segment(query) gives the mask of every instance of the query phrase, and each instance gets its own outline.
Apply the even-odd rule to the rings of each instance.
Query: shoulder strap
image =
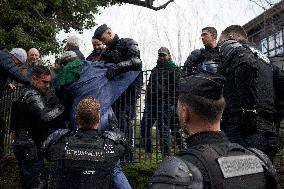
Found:
[[[272,163],[266,154],[265,154],[261,151],[255,148],[248,148],[248,150],[258,157],[261,161],[261,163],[263,167],[268,178],[268,182],[271,186],[271,188],[277,188],[278,184],[278,178],[277,173]]]
[[[211,188],[223,188],[223,176],[221,172],[220,168],[217,163],[217,159],[221,156],[212,146],[206,145],[202,145],[195,149],[190,149],[186,151],[183,155],[191,155],[197,158],[202,164],[208,175]]]
[[[71,132],[69,129],[59,129],[57,130],[48,136],[48,137],[44,142],[42,147],[44,151],[45,150],[52,144],[55,144],[56,143],[64,136]]]

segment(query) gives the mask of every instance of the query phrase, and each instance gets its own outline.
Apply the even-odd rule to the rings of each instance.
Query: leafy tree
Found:
[[[27,50],[32,47],[39,48],[40,52],[45,55],[51,53],[57,53],[60,49],[60,43],[56,41],[56,34],[61,30],[68,32],[72,28],[78,31],[82,31],[84,29],[90,29],[96,25],[95,18],[95,14],[99,14],[98,7],[104,7],[116,4],[128,3],[149,8],[154,10],[158,10],[166,7],[169,3],[175,0],[170,0],[166,3],[158,7],[153,7],[153,0],[139,1],[141,0],[0,0],[0,49],[17,47],[21,47]]]

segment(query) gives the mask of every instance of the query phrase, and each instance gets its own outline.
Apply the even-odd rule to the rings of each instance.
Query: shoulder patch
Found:
[[[235,156],[223,157],[218,158],[218,162],[224,177],[227,178],[240,176],[245,175],[254,174],[264,172],[264,170],[261,164],[261,163],[260,159],[253,155],[243,155],[239,156]]]

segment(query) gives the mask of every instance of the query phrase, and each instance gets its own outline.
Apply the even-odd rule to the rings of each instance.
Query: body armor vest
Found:
[[[266,172],[269,172],[264,164],[265,164],[259,157],[252,152],[235,143],[222,143],[220,144],[214,144],[200,145],[188,150],[188,151],[182,153],[181,156],[185,161],[190,161],[199,168],[202,172],[206,188],[216,189],[214,188],[223,189],[230,189],[253,188],[257,189],[266,188],[271,188],[271,186],[278,183],[267,183]],[[192,162],[192,156],[196,161],[196,159],[200,162]]]

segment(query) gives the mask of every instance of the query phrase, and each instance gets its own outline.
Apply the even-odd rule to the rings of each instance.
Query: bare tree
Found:
[[[118,0],[118,2],[131,4],[144,7],[157,11],[163,9],[165,9],[168,5],[169,4],[172,2],[174,2],[174,0],[169,0],[165,3],[161,5],[156,7],[154,6],[153,5],[153,4],[155,0]]]

